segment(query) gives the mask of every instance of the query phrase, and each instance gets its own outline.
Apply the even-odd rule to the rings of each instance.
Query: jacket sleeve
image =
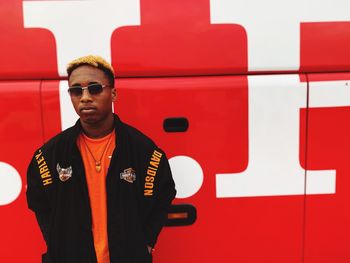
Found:
[[[27,189],[26,193],[28,208],[30,209],[35,213],[37,221],[42,233],[47,244],[48,241],[49,224],[50,216],[50,208],[46,192],[45,192],[43,184],[41,178],[37,161],[34,155],[29,165],[27,172]],[[36,151],[36,156],[38,153]]]
[[[156,185],[155,188],[155,201],[153,208],[145,226],[145,232],[147,244],[152,247],[154,247],[157,240],[159,234],[167,219],[167,213],[172,201],[175,197],[176,194],[175,185],[170,168],[168,160],[164,153],[160,162]]]

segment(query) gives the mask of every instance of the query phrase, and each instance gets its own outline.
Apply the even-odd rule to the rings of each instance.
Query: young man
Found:
[[[166,155],[151,140],[137,130],[123,123],[112,111],[112,104],[116,99],[116,91],[114,87],[114,71],[110,64],[98,56],[87,56],[72,61],[68,66],[69,92],[73,106],[80,118],[75,125],[54,137],[36,151],[29,166],[27,176],[27,199],[29,208],[34,211],[47,246],[47,252],[43,257],[43,262],[62,263],[134,263],[153,262],[151,253],[167,216],[167,210],[176,194],[174,183]]]

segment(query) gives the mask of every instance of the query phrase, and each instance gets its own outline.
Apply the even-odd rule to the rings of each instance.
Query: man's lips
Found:
[[[80,107],[80,112],[83,113],[91,113],[96,111],[96,108],[94,107],[82,107],[81,109]]]

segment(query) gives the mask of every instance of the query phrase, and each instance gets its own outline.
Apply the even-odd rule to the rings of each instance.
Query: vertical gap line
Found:
[[[309,98],[310,90],[308,74],[305,74],[307,84],[306,99],[306,108],[305,129],[305,153],[304,157],[305,162],[304,181],[304,192],[303,213],[303,218],[302,239],[302,263],[305,263],[305,254],[306,234],[306,215],[307,195],[307,179],[308,159],[308,149],[309,129]]]

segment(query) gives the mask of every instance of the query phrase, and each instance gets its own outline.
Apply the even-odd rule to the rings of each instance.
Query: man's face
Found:
[[[104,87],[101,93],[95,94],[90,94],[87,89],[83,90],[82,94],[78,96],[71,94],[71,100],[75,110],[80,117],[81,121],[87,124],[92,125],[97,125],[101,123],[111,114],[112,110],[112,102],[114,102],[116,98],[116,92],[114,87],[109,87],[110,84],[107,77],[103,71],[94,67],[86,65],[82,65],[74,70],[71,74],[69,78],[69,86],[71,87],[75,86],[86,87],[90,84],[101,84],[106,87]]]

